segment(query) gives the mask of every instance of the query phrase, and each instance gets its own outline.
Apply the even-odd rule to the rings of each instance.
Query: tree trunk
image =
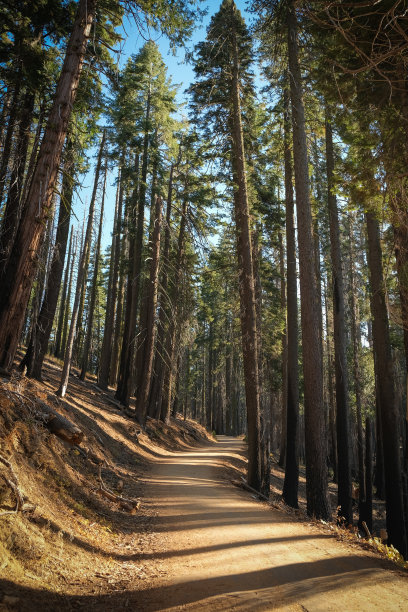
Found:
[[[14,132],[17,119],[18,120],[19,98],[22,80],[20,70],[14,87],[13,96],[11,101],[6,134],[5,136],[2,155],[0,163],[0,203],[2,202],[4,190],[5,190],[7,174],[11,154],[13,137]]]
[[[132,259],[130,256],[130,275],[128,281],[126,311],[124,333],[122,344],[118,385],[115,397],[125,405],[128,405],[131,393],[133,373],[136,320],[136,316],[139,299],[142,271],[143,236],[147,179],[149,144],[149,126],[151,107],[151,91],[149,86],[146,108],[140,185],[138,193],[138,203],[136,233],[134,242],[131,246]]]
[[[71,365],[74,342],[81,295],[81,291],[83,286],[87,268],[86,264],[89,259],[95,207],[98,184],[106,135],[105,129],[102,136],[95,174],[94,186],[90,204],[86,231],[81,255],[78,270],[76,291],[73,308],[70,326],[65,352],[64,361],[60,384],[56,394],[60,397],[64,397],[68,384]]]
[[[112,235],[110,262],[110,268],[104,332],[98,372],[98,386],[102,389],[107,389],[108,387],[112,349],[114,326],[118,288],[120,257],[120,240],[123,194],[123,182],[119,169],[115,210],[114,229]]]
[[[288,342],[287,337],[288,333],[286,316],[285,323],[281,339],[282,369],[281,418],[281,427],[280,448],[278,465],[284,469],[286,462],[287,430],[287,402],[288,392],[287,383],[288,375],[287,371],[288,367]],[[285,313],[287,307],[286,296],[287,291],[286,287],[285,266],[284,255],[283,238],[280,230],[278,235],[279,245],[279,256],[280,278],[280,300],[281,312]]]
[[[366,429],[365,434],[366,442],[365,465],[365,492],[366,496],[363,508],[363,513],[360,513],[360,520],[366,522],[368,528],[372,533],[372,494],[373,496],[372,487],[372,430],[371,421],[368,417],[366,420]]]
[[[73,166],[72,151],[67,151],[67,158],[64,167],[64,173],[58,219],[57,231],[49,277],[40,313],[36,325],[36,331],[33,344],[28,350],[30,357],[27,361],[27,372],[28,376],[41,380],[43,363],[47,349],[58,300],[58,296],[62,279],[70,222],[71,207],[73,194]]]
[[[287,264],[287,368],[287,398],[286,405],[287,421],[286,463],[283,496],[285,503],[294,508],[298,508],[298,486],[299,468],[298,450],[299,392],[298,369],[298,319],[297,286],[296,245],[294,213],[294,200],[292,176],[292,161],[290,141],[289,93],[288,88],[288,77],[284,93],[284,148],[285,182],[286,232]]]
[[[107,162],[106,160],[101,206],[100,219],[97,242],[95,252],[95,261],[93,273],[91,292],[88,314],[87,326],[82,359],[82,366],[80,376],[80,380],[85,380],[86,374],[88,368],[89,356],[91,346],[93,326],[94,314],[96,301],[99,269],[99,265],[101,245],[105,197],[107,172]]]
[[[18,224],[20,218],[21,204],[21,199],[25,168],[30,135],[30,128],[32,120],[34,105],[34,95],[30,93],[26,93],[21,111],[21,115],[16,149],[10,181],[10,186],[6,204],[3,213],[0,241],[0,256],[1,260],[0,269],[0,277],[4,270],[12,247]]]
[[[148,400],[152,373],[154,350],[155,328],[155,317],[157,305],[158,278],[160,251],[160,239],[162,212],[162,200],[160,196],[156,196],[153,231],[151,241],[151,251],[150,272],[146,290],[145,316],[143,322],[139,327],[139,333],[138,350],[136,356],[136,378],[137,382],[136,391],[136,417],[140,424],[144,425],[146,421]]]
[[[385,297],[379,225],[377,220],[372,212],[366,212],[368,247],[368,262],[370,274],[370,284],[371,292],[370,299],[373,324],[373,343],[375,355],[376,379],[382,431],[386,502],[386,521],[388,536],[388,544],[392,544],[405,558],[407,554],[407,547],[402,489],[402,479],[399,443],[398,414],[395,398],[394,376],[389,331],[388,315]]]
[[[348,388],[344,294],[344,288],[340,239],[340,231],[337,202],[334,190],[334,154],[331,120],[326,108],[325,132],[326,136],[326,161],[328,188],[328,204],[330,235],[330,245],[332,268],[333,292],[333,311],[335,362],[336,396],[337,419],[336,417],[337,435],[338,481],[338,508],[339,518],[344,519],[347,524],[353,524],[349,437],[350,439]]]
[[[64,319],[66,304],[68,299],[68,284],[70,275],[71,255],[73,243],[73,236],[74,232],[72,225],[71,230],[68,253],[67,261],[64,278],[61,298],[60,301],[58,321],[55,342],[54,354],[56,357],[60,357],[62,352],[61,348],[63,328],[64,324]]]
[[[358,458],[359,492],[359,526],[361,527],[362,521],[366,522],[365,506],[366,508],[366,482],[364,452],[363,424],[362,413],[361,388],[361,381],[359,361],[361,357],[361,346],[360,323],[359,311],[357,297],[357,291],[355,269],[353,223],[351,219],[349,230],[350,260],[350,283],[351,287],[350,296],[351,324],[351,335],[353,354],[353,368],[354,388],[356,403],[357,436]]]
[[[186,180],[180,222],[177,251],[174,267],[175,271],[171,286],[170,287],[172,302],[172,311],[167,331],[164,351],[167,361],[163,384],[163,396],[161,410],[161,418],[165,423],[169,422],[171,411],[171,404],[173,396],[173,389],[175,378],[175,341],[179,315],[178,300],[177,300],[184,260],[184,245],[185,239],[186,217],[188,204],[187,200],[188,194],[188,174]]]
[[[11,369],[24,321],[24,317],[37,265],[37,256],[42,240],[46,220],[49,215],[60,162],[60,158],[75,97],[86,50],[87,41],[95,12],[96,0],[80,0],[77,15],[68,45],[64,62],[36,165],[24,207],[25,213],[20,223],[7,265],[0,279],[0,366],[6,369]]]
[[[119,258],[120,271],[119,276],[118,295],[116,313],[114,335],[113,341],[109,375],[109,383],[111,386],[115,386],[118,378],[119,364],[119,358],[121,346],[123,310],[123,308],[125,293],[125,272],[124,267]],[[122,236],[122,244],[119,250],[126,249],[126,244],[127,240],[125,235]]]
[[[314,264],[311,208],[309,194],[308,162],[301,75],[298,55],[297,32],[297,23],[294,2],[290,0],[288,14],[288,40],[290,83],[292,110],[294,160],[297,212],[299,255],[303,354],[308,357],[303,360],[305,407],[306,488],[307,498],[307,511],[309,515],[326,520],[330,517],[330,509],[327,494],[327,475],[326,456],[327,448],[323,399],[322,360],[322,349],[319,330],[319,312],[316,299],[318,289]]]
[[[235,38],[233,53],[232,80],[232,107],[230,119],[231,123],[232,151],[232,163],[234,186],[234,207],[238,258],[241,324],[243,358],[248,428],[248,485],[269,497],[269,491],[261,491],[264,478],[264,473],[261,450],[260,397],[257,340],[255,292],[253,269],[249,206],[247,188],[244,144],[241,111],[239,75],[239,65],[237,43]]]
[[[166,331],[166,325],[170,315],[169,308],[167,290],[168,292],[169,258],[170,250],[172,198],[173,190],[174,163],[172,164],[170,170],[166,211],[166,216],[164,242],[162,258],[163,263],[162,267],[162,271],[159,314],[158,319],[158,329],[157,348],[155,357],[154,376],[149,403],[149,415],[153,418],[160,418],[161,407],[163,392],[163,384],[165,369],[165,362],[163,354]]]

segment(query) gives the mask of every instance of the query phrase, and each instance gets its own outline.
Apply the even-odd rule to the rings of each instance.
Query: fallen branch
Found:
[[[42,402],[38,402],[35,407],[36,415],[44,424],[50,432],[67,442],[73,446],[79,445],[84,437],[84,433],[73,423],[61,415],[52,408]]]
[[[135,512],[140,506],[140,501],[126,498],[120,495],[114,493],[106,487],[103,481],[102,476],[102,466],[99,466],[98,475],[99,487],[96,491],[97,493],[111,501],[118,503],[120,507],[130,512]]]
[[[35,401],[31,398],[24,395],[19,392],[12,389],[7,385],[3,385],[6,394],[11,394],[17,398],[23,405],[28,404],[33,415],[37,419],[53,434],[67,442],[73,446],[80,444],[84,436],[83,432],[75,425],[70,421],[61,415],[55,410],[43,402],[39,401]]]
[[[242,488],[252,493],[261,499],[268,502],[270,501],[269,498],[264,495],[247,484],[245,480],[242,477],[242,480],[231,480],[231,483],[235,486]]]
[[[24,503],[24,497],[19,488],[18,484],[18,480],[13,468],[10,462],[4,457],[0,454],[0,462],[4,464],[8,468],[12,475],[12,479],[8,478],[3,474],[0,475],[5,482],[13,492],[16,499],[16,506],[14,510],[0,512],[0,516],[18,513],[23,507]]]
[[[372,536],[365,521],[362,521],[362,526],[368,538],[371,539],[372,537]]]

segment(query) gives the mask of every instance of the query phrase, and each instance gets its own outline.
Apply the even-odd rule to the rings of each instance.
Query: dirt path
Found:
[[[286,515],[254,500],[251,495],[219,480],[220,459],[239,449],[240,441],[222,436],[217,446],[158,459],[146,492],[146,497],[159,506],[157,549],[141,555],[143,559],[155,560],[157,573],[162,576],[153,584],[130,599],[129,608],[146,611],[175,610],[269,610],[274,609],[322,611],[335,610],[408,610],[408,579],[402,573],[389,569],[389,565],[364,551],[339,542],[333,537],[305,523],[294,522]]]

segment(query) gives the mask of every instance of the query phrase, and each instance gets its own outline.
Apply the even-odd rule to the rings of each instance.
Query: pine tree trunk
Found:
[[[53,253],[51,266],[46,289],[40,313],[36,325],[35,341],[31,347],[30,358],[27,362],[27,375],[41,381],[43,363],[47,349],[57,305],[64,265],[70,222],[70,217],[74,183],[72,175],[73,167],[72,152],[67,151],[67,158],[64,165],[64,174],[62,188],[62,194],[60,202],[56,238]]]
[[[72,250],[73,242],[73,227],[72,225],[71,230],[68,253],[67,261],[63,285],[61,298],[60,302],[58,322],[56,334],[54,354],[56,357],[60,357],[62,353],[61,348],[62,336],[64,323],[64,319],[66,304],[70,297],[70,291],[68,296],[68,284],[70,273],[71,254]]]
[[[112,238],[110,258],[110,268],[104,331],[101,353],[98,372],[98,386],[102,389],[108,388],[112,350],[113,337],[117,298],[120,258],[120,238],[123,195],[123,182],[119,171],[118,178],[116,203],[115,208],[114,229],[112,234]]]
[[[60,384],[56,394],[60,397],[64,397],[68,384],[72,358],[78,316],[81,294],[87,271],[87,261],[89,261],[89,254],[91,243],[94,216],[99,177],[102,162],[102,158],[106,136],[106,132],[104,130],[99,151],[95,175],[94,186],[89,209],[87,226],[81,255],[79,263],[75,296],[71,320],[68,337],[65,349],[64,361]]]
[[[25,312],[29,298],[37,264],[37,257],[43,236],[46,219],[49,215],[59,167],[60,158],[75,97],[86,50],[87,41],[95,12],[96,0],[80,0],[77,15],[67,49],[65,58],[45,132],[40,149],[36,166],[24,206],[25,214],[19,225],[8,263],[0,279],[0,366],[9,369],[12,365],[23,325]]]
[[[8,118],[7,130],[5,136],[2,154],[0,164],[0,203],[2,202],[6,184],[6,178],[10,160],[14,130],[18,118],[19,98],[22,81],[20,71],[17,77],[10,106],[10,110]]]
[[[115,386],[117,383],[119,371],[119,358],[121,347],[123,312],[123,307],[125,295],[125,271],[120,258],[119,259],[119,263],[120,271],[119,276],[118,295],[116,313],[114,335],[112,349],[112,354],[109,373],[109,382],[110,386]],[[126,236],[123,235],[119,251],[126,250]]]
[[[307,511],[309,515],[326,520],[330,517],[330,509],[327,494],[327,472],[326,459],[327,447],[323,395],[323,379],[322,349],[319,328],[319,312],[316,297],[318,290],[313,253],[312,218],[309,191],[308,161],[302,89],[297,40],[297,23],[294,2],[290,0],[288,14],[288,44],[293,133],[293,141],[298,233],[303,354],[308,356],[303,361],[305,408],[306,489],[307,497]]]
[[[260,397],[257,340],[255,292],[253,269],[250,223],[250,218],[245,163],[245,155],[242,124],[239,79],[239,65],[237,44],[235,39],[233,54],[232,79],[232,114],[230,118],[231,124],[232,148],[232,162],[234,185],[234,204],[238,259],[242,342],[248,429],[248,485],[268,496],[270,491],[261,491],[264,479],[264,473],[261,450]]]
[[[360,368],[359,364],[361,349],[360,320],[358,303],[357,298],[357,291],[355,269],[354,241],[353,230],[353,221],[351,221],[349,228],[350,262],[350,269],[349,273],[351,289],[350,293],[351,327],[351,336],[353,355],[353,367],[354,389],[356,405],[357,437],[359,492],[359,526],[361,527],[362,521],[366,521],[365,509],[366,503],[366,489],[365,485],[366,481],[365,469],[364,450],[363,424],[362,413],[361,386]]]
[[[145,314],[143,322],[139,327],[139,333],[138,350],[136,356],[136,378],[137,382],[136,391],[136,418],[143,426],[146,421],[148,400],[152,373],[154,351],[155,329],[155,317],[157,305],[158,279],[160,251],[161,220],[162,218],[162,201],[160,197],[156,195],[156,200],[154,214],[154,221],[151,241],[150,266],[150,272],[146,290]]]
[[[100,219],[97,242],[95,252],[95,259],[92,282],[89,308],[88,311],[88,315],[87,326],[82,359],[82,364],[80,376],[80,380],[85,380],[86,374],[88,368],[89,356],[91,345],[93,329],[93,324],[95,307],[97,294],[100,256],[104,209],[107,172],[107,163],[106,161],[101,206]]]
[[[366,212],[368,247],[368,264],[370,273],[371,303],[371,311],[373,322],[373,343],[375,355],[376,379],[382,431],[382,442],[384,461],[384,467],[386,502],[386,520],[388,536],[388,544],[392,544],[405,558],[407,554],[407,547],[402,490],[402,477],[399,444],[398,413],[395,398],[394,376],[391,349],[387,308],[385,298],[379,224],[373,213]]]
[[[288,366],[288,345],[287,336],[288,334],[287,321],[285,316],[285,322],[281,340],[282,368],[281,408],[281,427],[280,448],[278,465],[284,469],[286,462],[287,430],[287,406],[288,390],[287,386],[288,376],[287,372]],[[287,305],[286,296],[286,284],[285,267],[283,241],[282,233],[279,231],[278,237],[279,243],[279,257],[280,279],[280,300],[281,312],[285,313]]]
[[[175,342],[179,312],[177,296],[180,287],[182,270],[184,261],[184,249],[187,209],[188,177],[187,175],[185,186],[185,195],[183,199],[178,239],[177,252],[174,265],[174,275],[170,289],[172,301],[172,311],[167,331],[164,352],[167,361],[163,383],[163,396],[161,410],[161,418],[165,423],[169,422],[171,411],[171,405],[173,397],[173,390],[175,379]]]
[[[137,240],[140,236],[138,229],[138,213],[140,212],[139,179],[139,156],[136,154],[135,165],[135,184],[130,202],[127,203],[127,214],[129,230],[128,265],[124,327],[124,331],[122,341],[122,348],[119,381],[116,396],[124,405],[128,406],[132,392],[134,368],[134,347],[136,340],[137,312],[140,288],[140,268],[142,260],[138,261],[138,256],[140,252]],[[144,224],[144,206],[142,218]]]
[[[338,496],[339,516],[348,524],[353,524],[350,458],[350,449],[349,442],[350,436],[347,365],[344,293],[344,288],[340,239],[340,232],[337,203],[334,191],[334,154],[331,120],[326,108],[326,120],[325,124],[326,140],[326,161],[328,188],[328,204],[333,287],[333,311],[335,362],[337,424],[338,486]]]
[[[292,161],[290,142],[289,91],[285,86],[284,97],[284,148],[285,182],[286,232],[287,266],[287,367],[286,371],[287,379],[287,395],[286,408],[287,418],[286,464],[283,491],[283,498],[286,504],[294,508],[298,508],[298,489],[299,467],[298,450],[299,392],[298,369],[298,319],[297,286],[296,243],[295,230]],[[287,86],[289,85],[287,77]]]
[[[366,440],[365,467],[365,491],[366,495],[364,505],[364,512],[360,514],[360,520],[366,522],[368,528],[372,533],[372,498],[373,494],[372,487],[372,429],[371,420],[367,417],[366,422],[365,438]]]
[[[32,120],[34,105],[34,95],[28,92],[24,98],[24,102],[21,110],[21,114],[17,144],[13,164],[13,168],[10,179],[10,186],[6,203],[3,213],[0,240],[0,277],[4,270],[12,247],[18,224],[20,218],[21,204],[21,199],[25,168],[30,135],[30,128]]]
[[[167,320],[169,320],[168,288],[170,243],[171,233],[171,220],[174,166],[172,163],[170,170],[166,211],[166,217],[164,241],[162,260],[163,261],[162,270],[159,313],[158,320],[158,329],[157,348],[155,356],[154,375],[149,403],[148,415],[154,418],[160,419],[162,398],[163,394],[163,385],[165,370],[165,361],[163,355]]]
[[[138,192],[138,203],[136,233],[134,242],[131,246],[130,267],[130,276],[128,280],[126,312],[121,354],[118,385],[115,397],[125,405],[129,404],[132,387],[136,322],[136,315],[138,306],[142,273],[143,238],[146,194],[149,146],[149,126],[151,107],[151,93],[150,87],[146,104],[145,124],[140,185]]]

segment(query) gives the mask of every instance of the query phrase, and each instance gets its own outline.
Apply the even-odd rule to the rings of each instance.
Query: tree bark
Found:
[[[330,517],[330,509],[327,494],[327,475],[326,456],[327,448],[323,399],[322,360],[322,349],[319,330],[319,314],[316,298],[318,290],[313,253],[312,218],[309,191],[308,162],[301,75],[298,55],[297,32],[297,22],[294,1],[290,0],[288,11],[288,44],[293,133],[293,141],[298,233],[300,277],[302,336],[303,346],[303,354],[308,356],[303,361],[305,407],[306,490],[307,496],[307,511],[309,515],[326,520]]]
[[[62,292],[59,309],[58,323],[57,328],[55,342],[54,354],[56,357],[60,357],[62,352],[61,349],[62,337],[64,322],[64,317],[65,313],[66,303],[70,296],[68,298],[68,286],[70,274],[71,256],[72,249],[73,243],[73,227],[72,225],[69,244],[67,261],[64,278]]]
[[[239,286],[243,359],[248,429],[248,484],[256,490],[268,496],[270,491],[262,491],[262,485],[264,478],[264,469],[261,452],[260,396],[257,339],[255,292],[253,269],[249,205],[248,198],[245,161],[245,154],[241,112],[238,51],[235,31],[234,38],[232,77],[232,107],[230,119],[231,125],[232,149],[232,163],[234,186],[234,207],[239,271]]]
[[[287,271],[287,367],[286,371],[287,381],[286,421],[287,425],[286,437],[286,461],[285,476],[283,488],[283,500],[291,507],[298,508],[298,489],[299,467],[298,450],[299,392],[298,369],[298,320],[297,287],[296,244],[294,213],[294,202],[291,149],[290,144],[290,130],[288,78],[284,93],[284,151],[285,185],[286,229]]]
[[[81,255],[78,269],[77,284],[70,326],[65,352],[64,361],[60,384],[56,394],[60,397],[64,397],[68,384],[77,322],[81,292],[83,286],[87,268],[86,264],[89,257],[96,199],[99,178],[106,135],[104,130],[99,151],[95,175],[94,185],[89,210],[87,226]]]
[[[149,395],[152,371],[154,351],[155,329],[155,317],[157,305],[158,279],[160,251],[160,243],[162,211],[162,200],[160,196],[156,196],[153,231],[151,240],[150,267],[150,272],[146,290],[145,316],[143,322],[139,327],[139,333],[138,350],[136,356],[136,378],[137,382],[136,391],[136,417],[140,424],[144,425],[146,421],[147,411],[147,404]]]
[[[128,280],[125,322],[121,353],[118,385],[115,397],[125,405],[129,405],[132,383],[134,359],[134,352],[137,309],[139,300],[142,272],[143,233],[144,229],[145,203],[146,198],[149,144],[149,126],[151,107],[151,91],[150,84],[146,105],[145,123],[140,184],[138,191],[138,203],[136,233],[134,242],[131,246],[130,271]]]
[[[80,380],[85,380],[86,374],[88,368],[89,356],[91,346],[93,327],[94,314],[96,301],[99,270],[99,265],[101,245],[105,196],[107,172],[107,163],[106,161],[105,166],[104,180],[101,204],[100,219],[97,242],[95,252],[95,259],[92,282],[90,301],[88,312],[87,326],[82,359],[82,364],[80,376]]]
[[[67,49],[61,74],[56,91],[53,104],[38,156],[37,162],[24,207],[25,214],[20,223],[7,265],[0,279],[0,366],[10,370],[12,365],[23,325],[25,312],[29,298],[37,264],[37,255],[41,244],[46,220],[49,215],[60,162],[60,158],[77,89],[79,79],[85,55],[87,43],[96,7],[96,0],[80,0],[77,15]]]
[[[159,419],[163,394],[163,385],[165,370],[165,360],[163,355],[167,321],[169,320],[168,286],[170,259],[169,261],[170,248],[172,199],[173,189],[174,163],[170,169],[166,210],[166,217],[164,237],[164,243],[162,259],[163,262],[162,267],[160,302],[158,322],[158,331],[157,346],[155,358],[154,375],[149,403],[149,415],[153,418]]]
[[[340,231],[337,202],[334,190],[334,152],[331,119],[326,108],[325,132],[326,136],[326,163],[328,187],[328,203],[333,289],[333,311],[335,362],[336,396],[337,419],[336,417],[337,435],[338,481],[338,495],[339,519],[345,520],[346,524],[353,524],[349,437],[350,439],[347,363],[344,294],[344,288],[340,239]]]
[[[164,353],[167,363],[163,383],[163,396],[161,410],[161,420],[168,424],[170,418],[173,395],[173,390],[176,372],[175,355],[175,340],[179,314],[179,310],[177,296],[180,286],[184,259],[184,246],[185,240],[186,218],[188,204],[187,200],[188,194],[188,174],[185,185],[185,193],[183,199],[178,239],[177,252],[174,267],[175,270],[170,289],[172,301],[172,307],[171,316],[167,330]]]
[[[71,207],[73,195],[73,166],[72,151],[67,151],[67,157],[64,167],[64,172],[62,188],[62,194],[60,202],[56,238],[52,257],[52,261],[46,289],[41,309],[36,325],[36,332],[33,337],[33,343],[28,347],[27,372],[28,376],[41,380],[42,376],[42,368],[53,324],[63,272],[70,223]]]
[[[357,288],[356,284],[353,227],[353,223],[351,220],[349,231],[350,259],[350,281],[351,289],[350,293],[351,327],[351,335],[353,355],[353,368],[354,388],[356,404],[357,437],[359,492],[359,527],[364,520],[367,523],[365,511],[366,503],[366,482],[364,452],[363,422],[362,415],[361,384],[360,368],[359,363],[361,352],[360,320],[357,296]]]
[[[12,147],[12,141],[16,123],[18,118],[19,98],[22,80],[20,71],[17,77],[10,106],[10,110],[8,118],[7,130],[5,136],[0,164],[0,203],[2,202],[4,190],[5,190],[7,173],[8,169]]]
[[[0,242],[0,278],[6,266],[16,233],[21,211],[21,199],[27,153],[30,136],[30,129],[32,120],[34,105],[34,94],[29,92],[25,95],[22,108],[16,149],[10,181],[10,186],[2,220]]]
[[[112,236],[110,263],[109,286],[107,300],[103,340],[98,372],[98,386],[102,389],[107,389],[109,380],[111,355],[112,355],[112,348],[118,288],[120,257],[120,240],[123,194],[123,181],[119,170],[115,211],[114,230]]]
[[[370,274],[370,284],[371,292],[370,299],[373,322],[373,343],[375,355],[376,381],[380,413],[380,419],[382,430],[386,502],[386,521],[388,536],[388,544],[392,544],[405,558],[407,554],[407,547],[402,489],[402,477],[400,455],[400,440],[398,428],[398,413],[395,398],[394,375],[389,330],[388,316],[384,288],[382,258],[379,227],[379,223],[372,212],[366,212],[368,247],[368,263]]]

